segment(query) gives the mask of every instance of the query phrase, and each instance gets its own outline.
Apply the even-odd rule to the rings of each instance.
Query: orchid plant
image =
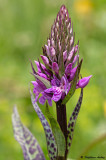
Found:
[[[87,77],[82,78],[80,72],[83,59],[79,60],[79,43],[75,44],[75,35],[73,32],[73,27],[69,15],[68,11],[64,5],[62,5],[58,13],[55,21],[51,28],[51,33],[49,36],[47,43],[43,48],[43,55],[41,55],[44,64],[40,63],[39,58],[35,63],[37,67],[37,71],[36,72],[32,63],[31,64],[33,77],[34,76],[36,81],[32,81],[33,87],[33,95],[30,90],[32,104],[43,126],[45,133],[47,145],[48,153],[50,160],[66,160],[72,143],[73,136],[75,125],[80,109],[82,103],[83,95],[83,89],[89,82],[91,75]],[[12,118],[15,139],[19,142],[23,151],[24,159],[27,160],[45,160],[44,155],[37,141],[28,129],[23,125],[21,121],[16,107],[14,107]],[[66,104],[73,95],[76,89],[78,89],[81,88],[80,96],[72,114],[67,124]],[[55,119],[49,110],[49,107],[52,106],[52,101],[54,101],[56,105],[57,118]],[[38,99],[40,104],[45,105],[45,116],[42,112],[37,103]]]

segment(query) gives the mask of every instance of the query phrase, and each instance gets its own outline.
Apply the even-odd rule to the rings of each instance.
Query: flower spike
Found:
[[[42,104],[44,104],[46,100],[50,99],[50,98],[56,102],[56,103],[59,101],[63,101],[64,104],[68,102],[68,101],[74,93],[76,89],[81,88],[83,88],[88,84],[91,77],[86,77],[80,80],[79,79],[80,70],[78,69],[79,67],[79,53],[78,55],[79,47],[79,41],[75,46],[74,42],[75,38],[75,33],[73,33],[73,26],[71,20],[69,16],[68,11],[64,5],[62,5],[53,24],[51,28],[51,33],[48,40],[47,39],[47,44],[44,45],[43,50],[43,55],[41,55],[41,57],[44,63],[44,65],[39,62],[35,61],[36,64],[38,69],[37,74],[34,79],[39,79],[40,81],[36,80],[38,86],[39,85],[40,87],[40,82],[41,80],[44,83],[46,87],[39,92],[40,91],[37,91],[37,87],[34,84],[34,89],[35,97],[36,101],[39,97],[37,93],[41,93],[43,97],[40,98],[39,101]],[[64,76],[64,78],[66,82],[66,84],[62,83],[62,80]],[[56,82],[56,78],[59,81],[59,83]],[[36,77],[38,76],[40,77],[38,78]],[[48,101],[50,104],[52,103]],[[32,70],[34,70],[33,67]],[[78,74],[75,73],[78,72]],[[81,62],[82,64],[82,59]],[[54,76],[56,77],[55,79]]]

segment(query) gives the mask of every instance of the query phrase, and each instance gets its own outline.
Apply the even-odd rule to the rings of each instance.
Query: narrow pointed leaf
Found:
[[[35,99],[30,90],[31,98],[31,100],[34,108],[43,126],[45,132],[47,144],[48,152],[49,156],[51,160],[56,160],[57,152],[57,146],[55,141],[54,136],[51,129],[49,124],[46,119],[39,107],[35,101]]]
[[[35,73],[36,75],[36,72],[30,59],[31,67],[34,75]]]
[[[83,89],[81,89],[81,91],[79,99],[75,108],[69,120],[67,130],[68,134],[67,143],[67,149],[69,152],[69,149],[71,145],[74,131],[76,121],[81,107],[83,96]]]
[[[64,74],[64,67],[63,54],[61,53],[59,61],[59,73],[61,76],[61,78]]]
[[[45,160],[44,154],[43,153],[37,141],[31,133],[21,122],[18,112],[16,107],[14,107],[14,110],[12,116],[12,120],[14,132],[15,139],[18,141],[21,146],[22,150],[23,150],[24,160]]]
[[[50,82],[44,78],[43,78],[38,75],[34,74],[35,78],[39,79],[47,88],[51,88]]]
[[[49,110],[47,102],[46,104],[46,114],[50,122],[52,129],[56,142],[58,150],[58,156],[64,156],[65,154],[66,145],[65,144],[65,138],[62,132],[58,123],[55,119],[50,113]]]
[[[81,60],[78,66],[73,80],[71,84],[71,87],[68,93],[65,97],[62,102],[62,104],[66,104],[73,95],[76,89],[76,86],[77,80],[79,76],[80,71],[82,62],[82,60]]]

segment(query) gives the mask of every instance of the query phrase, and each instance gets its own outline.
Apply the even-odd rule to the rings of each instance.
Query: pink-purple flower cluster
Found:
[[[73,33],[73,29],[69,15],[67,10],[64,5],[63,5],[60,10],[55,21],[51,28],[51,34],[48,39],[47,43],[48,44],[43,47],[43,55],[41,55],[44,65],[39,61],[35,61],[38,71],[36,72],[32,66],[33,73],[34,77],[35,75],[36,81],[31,81],[34,86],[34,87],[33,91],[35,95],[35,101],[39,99],[39,103],[44,104],[46,100],[47,100],[50,106],[52,106],[52,100],[56,101],[54,102],[62,101],[68,93],[70,89],[75,76],[75,74],[77,70],[79,62],[79,57],[78,53],[79,49],[78,44],[74,45],[74,39],[75,34]],[[90,76],[79,79],[79,75],[76,83],[76,89],[79,88],[83,88],[88,84],[91,77],[91,74]],[[42,96],[39,98],[40,93]]]

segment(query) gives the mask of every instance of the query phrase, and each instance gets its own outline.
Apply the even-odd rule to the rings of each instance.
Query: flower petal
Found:
[[[50,106],[52,106],[52,95],[48,95],[44,92],[42,92],[42,95],[39,99],[39,103],[43,105],[44,105],[45,101],[47,100]]]
[[[48,39],[48,47],[50,47],[50,39]]]
[[[57,92],[53,95],[52,100],[55,100],[53,101],[58,102],[61,98],[62,94],[62,90],[60,93],[57,93]]]
[[[46,93],[55,93],[55,91],[58,90],[56,89],[60,87],[54,86],[50,88],[49,88],[44,91]]]
[[[54,75],[53,76],[54,79],[51,80],[51,85],[54,86],[58,86],[59,88],[60,84],[60,80]]]
[[[59,70],[58,64],[55,62],[53,62],[52,65],[52,70],[56,73],[58,74]]]
[[[66,84],[66,80],[64,76],[63,75],[61,79],[61,83],[64,87]]]
[[[72,69],[74,67],[79,58],[79,55],[76,55],[74,58],[73,62],[72,63]]]
[[[54,86],[51,88],[49,88],[45,90],[45,93],[53,93],[52,101],[53,100],[56,102],[60,100],[61,99],[62,91],[59,87]]]
[[[76,53],[78,49],[78,45],[75,45],[77,46],[73,47],[69,54],[68,59],[68,61],[70,61],[75,51],[75,53]]]
[[[68,80],[66,76],[66,75],[61,78],[61,82],[64,87],[65,94],[67,95],[68,91],[69,93],[70,85],[71,85]],[[62,97],[64,97],[64,94],[62,94]]]
[[[38,72],[41,72],[40,66],[38,61],[35,61],[36,67],[37,65]],[[42,69],[44,69],[45,71],[46,67],[42,64],[41,65]]]
[[[50,54],[49,47],[46,45],[45,44],[47,54],[49,57]]]
[[[46,100],[44,96],[41,96],[39,99],[39,103],[43,105],[44,105],[44,104]]]
[[[74,77],[77,69],[77,67],[76,67],[72,69],[71,72],[69,79],[69,81],[73,80]]]
[[[64,63],[66,61],[67,57],[67,50],[63,52],[63,57]]]
[[[46,87],[42,84],[42,86],[40,82],[40,84],[35,81],[32,81],[32,83],[34,86],[35,92],[40,92],[38,93],[42,92]]]
[[[56,87],[53,95],[52,100],[54,100],[56,102],[60,100],[62,95],[62,90],[58,87]]]
[[[72,64],[73,63],[69,63],[66,68],[65,71],[65,73],[67,76],[71,74]]]
[[[51,81],[51,85],[54,86],[56,86],[56,82],[55,79],[52,79]]]
[[[47,79],[47,76],[43,73],[41,73],[37,72],[38,75],[43,78]]]
[[[52,47],[50,47],[50,53],[51,57],[54,57],[55,55],[55,49]]]
[[[93,75],[89,75],[91,76],[85,77],[79,80],[78,84],[77,84],[79,88],[83,88],[88,84],[90,79],[92,76]]]
[[[78,45],[77,44],[74,48],[75,52],[76,53],[78,49]]]
[[[32,81],[33,86],[34,84],[33,92],[35,95],[35,102],[36,102],[38,98],[40,93],[47,88],[43,85],[45,84],[41,84],[43,83],[38,80],[37,81]]]

